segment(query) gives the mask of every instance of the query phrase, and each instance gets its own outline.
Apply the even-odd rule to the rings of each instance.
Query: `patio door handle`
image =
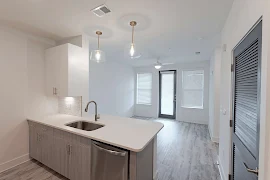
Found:
[[[251,173],[256,174],[258,177],[259,172],[259,170],[256,166],[256,169],[250,169],[247,165],[246,163],[243,163],[247,171]]]

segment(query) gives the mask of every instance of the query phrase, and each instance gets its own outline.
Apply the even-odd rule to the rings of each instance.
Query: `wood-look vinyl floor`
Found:
[[[162,122],[165,125],[158,135],[157,142],[157,163],[158,175],[157,180],[220,180],[218,168],[216,165],[217,157],[218,145],[212,142],[211,142],[208,131],[208,127],[206,125],[202,125],[179,122],[173,120],[159,119],[154,121]],[[0,174],[0,180],[67,180],[67,179],[50,169],[35,160],[30,161],[25,163],[11,169]]]
[[[69,180],[51,169],[47,167],[35,160],[31,160],[4,172],[0,174],[0,180]]]
[[[220,180],[218,166],[216,165],[217,161],[218,144],[211,142],[209,133],[207,125],[203,125],[179,122],[172,120],[159,119],[155,120],[164,124],[164,128],[159,132],[157,140],[157,158],[158,180]]]

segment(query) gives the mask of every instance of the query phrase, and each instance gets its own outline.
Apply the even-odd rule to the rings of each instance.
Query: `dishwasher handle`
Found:
[[[93,142],[92,141],[92,145],[96,148],[107,153],[111,154],[112,155],[119,156],[123,157],[126,156],[126,152],[120,152],[107,149],[104,148],[99,146],[99,145]]]

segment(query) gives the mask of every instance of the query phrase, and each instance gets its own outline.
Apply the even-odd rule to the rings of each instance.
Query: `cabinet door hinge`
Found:
[[[233,127],[233,120],[230,120],[230,127]]]
[[[228,176],[228,180],[232,180],[232,175],[230,173]]]
[[[231,72],[234,72],[234,64],[231,64]]]

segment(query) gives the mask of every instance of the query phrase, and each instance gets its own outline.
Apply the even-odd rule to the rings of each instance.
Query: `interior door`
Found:
[[[234,62],[232,75],[233,79],[233,124],[232,145],[233,173],[232,175],[234,180],[258,180],[259,141],[260,125],[260,77],[261,55],[262,33],[262,22],[260,22],[235,49],[233,53]]]
[[[159,74],[159,117],[163,118],[167,118],[174,119],[176,118],[176,72],[175,70],[172,70],[168,71],[160,71]]]

